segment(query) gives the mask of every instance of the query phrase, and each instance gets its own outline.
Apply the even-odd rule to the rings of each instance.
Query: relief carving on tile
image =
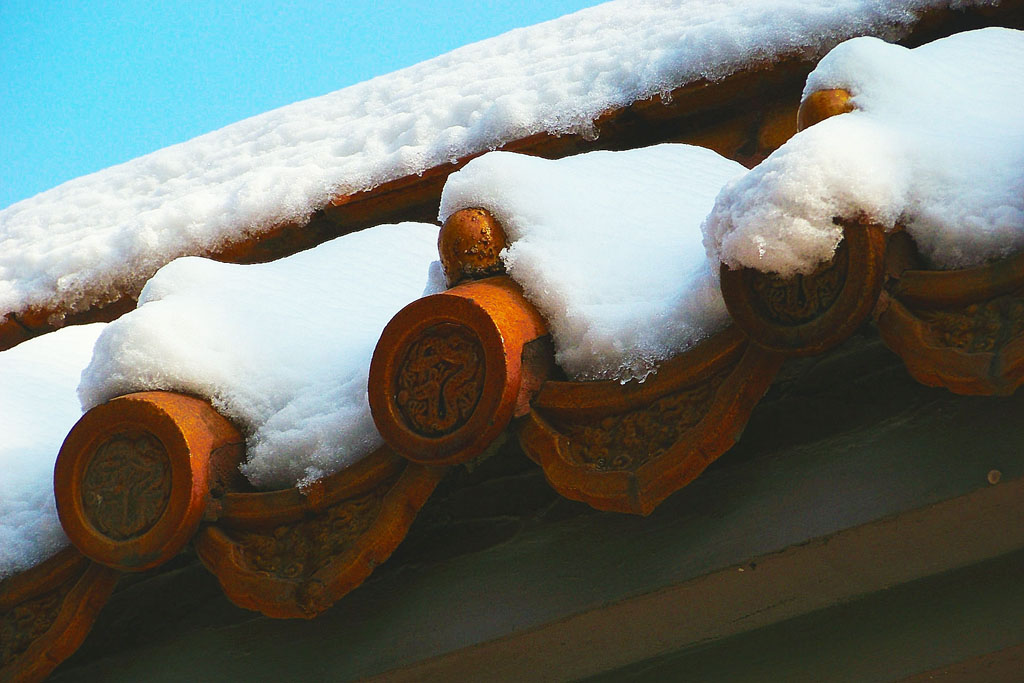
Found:
[[[395,379],[395,401],[407,426],[421,436],[435,438],[449,434],[465,424],[475,409],[483,391],[484,369],[483,351],[479,342],[471,330],[461,325],[450,323],[440,323],[427,329],[409,346]]]
[[[160,518],[168,503],[171,485],[170,462],[163,444],[152,435],[141,434],[133,436],[117,435],[100,445],[87,466],[82,485],[82,503],[86,518],[99,531],[107,537],[120,541],[137,537],[151,528]]]

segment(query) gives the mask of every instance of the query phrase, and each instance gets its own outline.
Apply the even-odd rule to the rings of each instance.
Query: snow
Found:
[[[700,78],[717,79],[755,63],[769,61],[782,54],[821,55],[843,39],[866,33],[895,38],[904,35],[925,8],[989,4],[995,0],[724,0],[703,2],[620,0],[465,47],[401,71],[270,112],[68,183],[0,211],[0,315],[36,306],[75,312],[137,290],[160,266],[181,255],[203,253],[290,221],[302,221],[334,196],[357,192],[540,132],[598,134],[592,124],[604,111],[661,94]]]
[[[225,264],[197,257],[183,257],[163,267],[143,289],[138,308],[109,325],[98,340],[78,391],[85,410],[119,395],[142,390],[162,389],[204,396],[246,435],[247,459],[241,469],[258,488],[270,489],[304,485],[355,462],[383,444],[371,418],[366,394],[369,359],[385,325],[400,308],[416,298],[443,289],[443,277],[437,259],[437,226],[405,223],[377,227],[339,238],[282,260],[258,265]]]
[[[717,269],[707,262],[699,226],[723,184],[745,172],[744,167],[707,149],[679,144],[667,144],[620,152],[600,151],[554,160],[496,151],[477,158],[449,177],[441,197],[441,220],[462,208],[485,208],[503,225],[511,245],[501,254],[509,275],[523,286],[524,292],[548,321],[560,366],[575,379],[643,379],[659,362],[680,352],[722,327],[729,319],[719,289]]]
[[[75,391],[82,368],[88,363],[93,343],[104,327],[101,323],[70,327],[30,341],[0,354],[0,580],[38,564],[69,544],[57,517],[53,489],[53,469],[57,455],[65,437],[82,414]]]
[[[852,92],[855,111],[826,120],[796,135],[750,173],[724,188],[704,226],[709,255],[733,267],[744,266],[785,275],[809,272],[832,255],[842,233],[832,218],[862,216],[889,229],[902,224],[913,238],[931,268],[965,268],[1006,257],[1024,248],[1024,69],[1024,32],[997,27],[954,35],[911,50],[868,37],[853,39],[831,50],[809,77],[805,92],[842,87]]]

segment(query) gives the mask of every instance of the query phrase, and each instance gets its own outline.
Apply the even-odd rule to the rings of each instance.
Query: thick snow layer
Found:
[[[647,148],[618,152],[599,151],[553,161],[505,152],[493,152],[475,159],[449,178],[442,194],[441,220],[462,208],[487,208],[506,230],[511,245],[502,254],[508,272],[549,321],[559,363],[574,379],[643,378],[660,362],[720,328],[727,319],[715,267],[710,267],[701,240],[700,224],[724,183],[744,172],[744,167],[707,149],[679,144],[665,144]]]
[[[75,391],[82,369],[88,364],[93,344],[105,325],[93,324],[68,328],[32,340],[0,354],[0,579],[32,567],[64,547],[68,542],[57,517],[53,491],[53,468],[61,444],[82,413]]]
[[[437,226],[405,223],[381,226],[332,240],[314,249],[274,262],[256,265],[224,264],[196,257],[179,258],[161,269],[145,286],[137,309],[110,324],[97,341],[92,361],[82,374],[79,395],[86,410],[117,395],[151,389],[173,390],[203,396],[245,432],[248,458],[241,469],[259,488],[282,488],[309,482],[336,471],[370,453],[382,443],[370,415],[367,399],[367,373],[372,352],[385,324],[406,303],[443,288],[443,276],[437,263]]]
[[[181,255],[196,254],[292,220],[302,220],[335,195],[356,192],[536,133],[592,132],[592,123],[603,111],[662,93],[701,78],[717,79],[751,63],[786,54],[820,55],[843,39],[866,33],[900,37],[925,8],[987,3],[995,0],[721,0],[704,2],[619,0],[453,51],[427,62],[320,97],[263,114],[184,143],[64,184],[0,211],[0,315],[34,305],[79,310],[139,288],[160,266]]]
[[[1005,257],[1024,247],[1024,31],[991,28],[958,34],[911,50],[868,37],[851,40],[832,50],[809,77],[805,92],[840,87],[851,91],[856,111],[828,119],[798,134],[747,175],[724,189],[705,225],[709,254],[732,266],[747,266],[784,275],[809,272],[832,255],[842,233],[832,218],[862,216],[889,228],[902,223],[933,268],[963,268]]]

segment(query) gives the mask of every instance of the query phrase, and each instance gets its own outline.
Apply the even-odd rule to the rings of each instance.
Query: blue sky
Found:
[[[318,95],[407,66],[472,42],[598,4],[598,0],[552,0],[528,3],[448,0],[410,2],[349,0],[335,3],[321,1],[271,2],[222,0],[125,2],[94,0],[0,0],[0,209],[71,179],[185,140],[270,109]]]

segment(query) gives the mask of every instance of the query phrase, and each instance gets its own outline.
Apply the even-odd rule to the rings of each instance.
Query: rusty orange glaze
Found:
[[[524,296],[520,287],[505,275],[460,285],[448,291],[415,301],[398,313],[386,327],[373,354],[369,375],[369,402],[375,423],[386,442],[397,452],[411,461],[434,465],[453,464],[475,458],[502,432],[519,407],[529,401],[520,395],[523,388],[540,384],[523,376],[546,366],[539,363],[523,363],[524,349],[547,332],[544,320]]]
[[[155,567],[176,555],[195,533],[210,499],[222,495],[236,475],[245,444],[237,430],[204,400],[169,392],[142,392],[116,398],[87,412],[69,433],[58,455],[54,476],[55,499],[61,523],[73,544],[85,555],[105,565],[127,571],[139,571]]]
[[[1017,255],[975,268],[941,271],[920,269],[919,259],[892,257],[891,271],[875,315],[880,334],[885,343],[902,358],[910,374],[923,384],[942,387],[961,395],[1010,395],[1024,382],[1024,254]]]
[[[446,220],[439,233],[438,251],[449,288],[465,280],[472,280],[503,274],[504,268],[499,254],[508,244],[505,232],[501,225],[490,213],[483,209],[471,208],[457,211]]]
[[[444,474],[445,469],[421,466],[401,460],[399,470],[394,470],[395,457],[383,449],[367,458],[368,466],[347,469],[337,475],[331,504],[309,504],[302,519],[282,524],[276,509],[264,518],[262,526],[247,517],[245,529],[216,524],[203,527],[194,541],[201,560],[217,577],[227,597],[236,604],[274,618],[314,618],[366,579],[397,547],[405,537],[412,522]],[[384,461],[382,467],[373,461]]]
[[[853,111],[855,107],[851,101],[852,94],[844,89],[827,89],[813,92],[803,99],[798,110],[797,121],[797,128],[801,131],[821,121],[836,115]]]
[[[342,500],[363,494],[386,479],[396,476],[404,468],[405,460],[385,446],[357,463],[338,472],[317,481],[307,487],[255,492],[228,492],[220,499],[215,520],[218,526],[237,528],[248,528],[289,523],[298,520],[311,513],[319,512]]]
[[[608,382],[583,383],[549,382],[539,393],[532,412],[520,423],[519,436],[524,451],[543,468],[549,483],[563,496],[590,504],[595,509],[645,515],[653,511],[664,499],[696,478],[705,468],[735,444],[757,402],[769,388],[785,356],[759,348],[734,330],[726,330],[676,358],[630,392]]]
[[[1024,252],[1002,260],[974,268],[951,270],[904,270],[888,289],[895,296],[903,302],[930,307],[952,307],[969,305],[1024,287]]]
[[[756,343],[768,350],[795,356],[818,354],[842,342],[867,319],[876,305],[886,274],[886,235],[882,227],[871,223],[847,222],[843,228],[843,237],[832,259],[820,265],[813,273],[783,278],[748,268],[733,270],[722,264],[720,276],[722,294],[734,323]]]
[[[33,568],[0,582],[0,626],[6,621],[17,628],[5,632],[14,639],[0,642],[0,680],[7,682],[28,683],[41,681],[81,645],[113,590],[122,573],[90,561],[73,548],[68,548]]]
[[[582,382],[549,380],[543,384],[533,403],[534,408],[556,418],[597,418],[640,408],[669,394],[680,387],[697,383],[739,360],[748,342],[746,337],[735,325],[731,325],[677,356],[662,363],[656,373],[652,374],[643,382],[632,381],[623,384],[616,380],[586,381]]]

